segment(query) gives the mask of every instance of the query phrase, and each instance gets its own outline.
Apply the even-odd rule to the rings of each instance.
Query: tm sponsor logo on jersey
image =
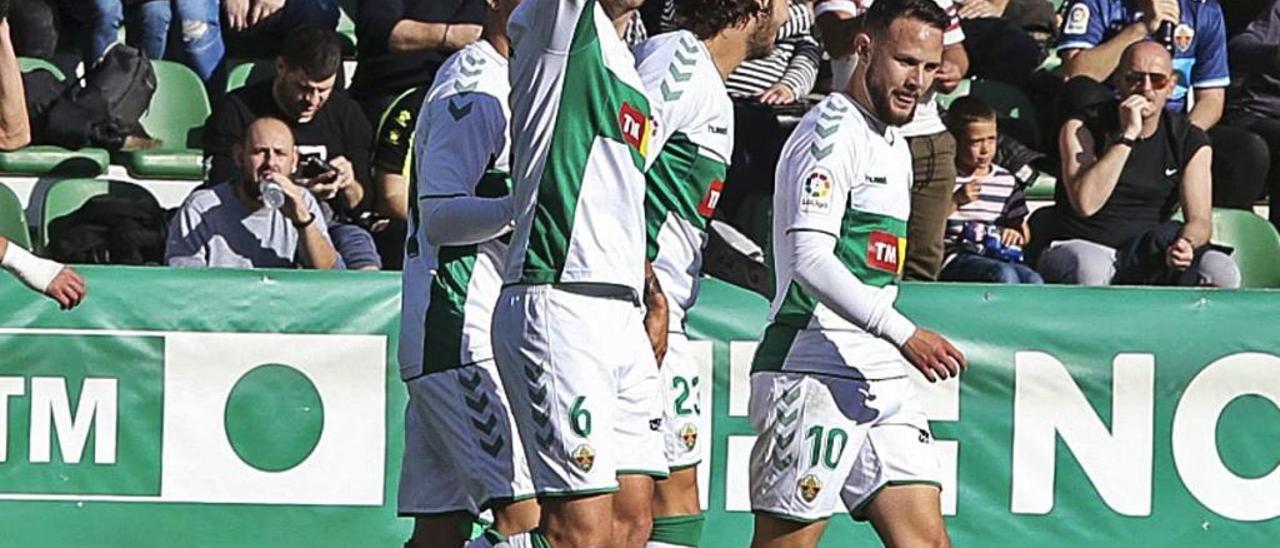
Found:
[[[706,193],[701,201],[698,205],[698,211],[702,216],[710,218],[714,213],[722,193],[724,184],[723,181],[717,179],[711,182]]]
[[[873,231],[869,234],[866,261],[869,266],[879,270],[900,274],[902,264],[901,260],[905,252],[906,239],[881,231]]]
[[[825,170],[815,169],[806,177],[801,189],[802,195],[799,203],[801,211],[816,213],[824,213],[830,211],[832,204],[832,178]]]
[[[650,127],[648,117],[629,103],[624,102],[618,114],[618,119],[623,138],[625,142],[639,151],[642,155],[646,155]]]

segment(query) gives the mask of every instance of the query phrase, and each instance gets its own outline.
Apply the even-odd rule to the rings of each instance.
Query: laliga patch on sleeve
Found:
[[[834,193],[832,177],[829,172],[822,168],[815,168],[805,178],[800,188],[801,193],[799,207],[802,212],[815,213],[827,213],[831,211]]]
[[[1084,34],[1087,29],[1090,16],[1090,11],[1088,6],[1083,3],[1078,3],[1070,7],[1063,30],[1063,34]]]

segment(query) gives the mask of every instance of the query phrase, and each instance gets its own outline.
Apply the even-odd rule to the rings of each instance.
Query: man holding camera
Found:
[[[210,185],[229,180],[235,175],[230,149],[244,137],[248,125],[263,117],[278,118],[288,125],[297,144],[296,172],[291,173],[293,182],[307,190],[321,202],[330,237],[349,269],[378,269],[382,264],[369,231],[360,224],[366,204],[366,187],[371,129],[358,106],[341,91],[337,90],[341,61],[341,42],[333,30],[315,26],[298,28],[288,36],[276,61],[276,76],[271,80],[248,85],[229,94],[217,105],[204,127],[203,144]]]
[[[238,173],[233,180],[198,189],[189,196],[171,222],[166,247],[166,262],[169,266],[231,268],[283,268],[298,267],[330,270],[339,264],[339,258],[330,240],[325,220],[315,198],[288,176],[295,169],[296,157],[294,138],[288,125],[276,118],[263,117],[248,126],[244,141],[232,148]]]

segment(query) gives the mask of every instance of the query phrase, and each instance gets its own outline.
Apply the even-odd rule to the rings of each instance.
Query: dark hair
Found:
[[[890,26],[893,21],[900,18],[912,18],[920,20],[929,25],[945,32],[951,22],[951,16],[933,0],[876,0],[865,14],[862,25],[863,31],[875,36],[882,35]]]
[[[324,80],[336,75],[341,65],[341,41],[335,31],[318,25],[307,25],[294,30],[287,35],[282,44],[280,56],[287,67],[293,70],[301,69],[309,80]]]
[[[962,131],[967,124],[977,122],[992,122],[997,120],[997,113],[989,104],[975,96],[969,95],[958,98],[949,105],[945,117],[946,125],[950,131],[955,132]]]
[[[675,19],[677,27],[691,32],[700,40],[706,40],[726,29],[768,12],[772,4],[761,5],[757,0],[675,0]],[[789,0],[771,0],[771,2],[786,2]]]

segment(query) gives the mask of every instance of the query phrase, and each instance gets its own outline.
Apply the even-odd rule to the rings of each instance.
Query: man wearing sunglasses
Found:
[[[1103,82],[1118,68],[1122,51],[1131,44],[1149,39],[1161,42],[1172,56],[1172,67],[1176,77],[1166,107],[1170,111],[1186,113],[1191,123],[1207,132],[1216,153],[1212,169],[1217,183],[1212,190],[1213,206],[1250,209],[1263,190],[1268,157],[1265,142],[1255,135],[1237,128],[1220,125],[1230,75],[1228,71],[1225,25],[1220,0],[1066,0],[1057,48],[1068,77],[1085,76]]]
[[[1038,268],[1047,281],[1088,285],[1126,284],[1240,286],[1240,273],[1229,255],[1208,245],[1211,233],[1212,151],[1206,133],[1181,114],[1164,109],[1175,84],[1171,55],[1157,42],[1141,41],[1126,47],[1112,83],[1121,93],[1117,120],[1110,124],[1099,117],[1070,116],[1059,136],[1063,177],[1056,190],[1057,239],[1040,256]],[[1083,78],[1067,84],[1076,95],[1106,95],[1110,92]],[[1180,205],[1185,221],[1171,221],[1173,210]]]

